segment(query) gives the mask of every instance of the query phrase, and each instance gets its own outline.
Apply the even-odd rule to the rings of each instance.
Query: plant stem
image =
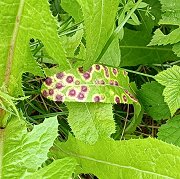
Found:
[[[149,77],[155,79],[153,75],[151,75],[139,72],[127,69],[123,69],[128,72],[133,73],[144,76]]]
[[[142,1],[143,0],[138,0],[138,1],[135,5],[130,11],[122,22],[115,30],[111,36],[109,38],[105,45],[100,54],[95,62],[98,63],[107,50],[110,45],[116,36],[118,36],[119,33],[124,26],[127,22],[131,16],[138,7],[139,5]]]

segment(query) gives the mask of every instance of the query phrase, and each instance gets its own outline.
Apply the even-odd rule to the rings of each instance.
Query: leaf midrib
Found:
[[[14,27],[12,37],[11,39],[9,48],[8,53],[6,68],[5,75],[5,84],[7,88],[8,86],[8,85],[10,78],[11,71],[13,62],[14,54],[15,46],[18,34],[20,23],[21,19],[24,6],[25,2],[25,0],[20,0],[19,7],[16,18]]]
[[[141,170],[137,168],[129,166],[120,165],[115,163],[108,162],[106,161],[93,158],[86,156],[81,155],[74,153],[71,152],[66,150],[65,152],[60,146],[56,145],[56,147],[58,147],[62,152],[66,154],[74,157],[83,159],[93,161],[95,162],[104,164],[112,166],[126,169],[133,170],[144,173],[153,175],[166,178],[171,179],[176,179],[165,175],[163,175],[149,171],[145,170]]]

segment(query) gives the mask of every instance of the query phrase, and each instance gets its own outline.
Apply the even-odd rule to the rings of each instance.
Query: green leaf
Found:
[[[170,1],[166,0],[160,0],[160,1],[162,5],[162,11],[163,13],[162,18],[159,23],[159,24],[163,24],[168,25],[166,24],[172,25],[176,25],[179,27],[180,25],[180,13],[179,8],[180,10],[180,4],[178,0],[174,0]],[[168,35],[164,35],[160,29],[157,29],[154,34],[153,38],[149,44],[150,45],[160,45],[175,44],[179,42],[180,42],[180,28],[177,28],[175,30],[171,31]],[[180,57],[180,55],[176,50],[178,49],[174,48],[173,49],[173,50],[178,57]]]
[[[81,7],[78,3],[77,0],[61,0],[61,5],[64,10],[70,15],[74,18],[77,23],[83,21],[83,15]]]
[[[75,51],[80,44],[82,38],[84,33],[83,28],[82,30],[83,26],[81,25],[77,28],[77,32],[72,36],[64,36],[60,37],[62,44],[65,50],[67,55],[66,56],[71,58],[75,57],[74,56]]]
[[[165,101],[168,105],[172,116],[176,111],[176,110],[180,108],[180,74],[180,67],[175,65],[173,67],[161,72],[155,76],[156,81],[157,81],[164,86],[165,86],[165,88],[163,92],[163,94],[165,97]]]
[[[42,94],[49,99],[54,101],[71,102],[76,102],[107,103],[107,104],[116,103],[133,104],[134,108],[134,116],[130,124],[127,128],[125,132],[130,133],[134,131],[141,120],[142,114],[140,113],[141,107],[132,90],[129,83],[129,79],[127,75],[127,72],[122,69],[118,69],[95,64],[87,72],[82,72],[83,68],[72,69],[64,72],[58,73],[46,79],[42,87]],[[75,126],[73,121],[72,125],[70,122],[71,128],[76,131],[73,131],[78,137],[81,136],[83,141],[87,138],[87,129],[90,123],[86,122],[86,126],[83,128],[79,128]],[[84,112],[82,120],[84,124],[89,114],[88,110],[86,110],[86,115]],[[96,130],[95,135],[96,137],[92,136],[94,142],[97,138],[97,134],[100,129]],[[84,104],[78,104],[80,109],[84,109]],[[101,120],[105,117],[102,113],[98,118]],[[94,130],[93,125],[93,131],[89,131],[88,138],[90,133],[92,134]],[[105,107],[105,105],[100,105],[97,107]],[[108,111],[112,113],[112,112],[108,106]],[[74,106],[70,109],[74,111],[73,107],[77,105],[71,105]],[[106,109],[99,109],[99,111],[103,111]],[[80,135],[77,134],[77,130],[79,130]],[[111,125],[110,129],[112,129],[114,125]],[[79,115],[78,110],[75,114]],[[110,135],[109,129],[108,130],[108,135]],[[103,127],[102,131],[106,130]],[[92,106],[90,104],[88,107]]]
[[[105,53],[102,57],[100,61],[100,63],[111,66],[116,67],[118,67],[120,63],[121,57],[120,49],[119,44],[119,39],[117,36],[112,42]]]
[[[111,104],[95,103],[97,104],[89,103],[66,103],[69,110],[69,112],[68,121],[71,127],[74,134],[75,134],[76,138],[88,143],[91,144],[95,143],[99,138],[109,138],[112,133],[115,133],[115,124],[113,119],[112,106]]]
[[[49,178],[53,179],[57,178],[62,179],[68,179],[72,177],[72,173],[74,172],[76,165],[76,160],[72,158],[68,157],[67,158],[55,160],[54,162],[49,165],[39,170],[31,175],[27,177],[24,178],[27,179],[33,179],[31,178],[46,179],[44,178],[51,179]]]
[[[141,89],[138,93],[138,97],[140,101],[141,101],[145,111],[146,112],[154,119],[157,120],[165,119],[170,117],[170,112],[168,106],[164,101],[164,97],[162,95],[164,88],[163,86],[158,83],[154,81],[153,82],[144,84]]]
[[[70,136],[67,142],[63,143],[56,141],[55,144],[51,151],[53,153],[55,158],[59,158],[69,156],[75,157],[80,166],[79,169],[79,173],[92,173],[101,179],[115,179],[120,178],[127,179],[131,178],[135,179],[144,178],[165,178],[179,178],[180,176],[179,170],[180,166],[180,148],[170,144],[165,143],[159,140],[150,138],[146,139],[132,139],[127,141],[99,140],[96,144],[92,145],[85,144],[82,142]]]
[[[166,61],[173,60],[177,60],[177,57],[173,54],[171,46],[161,47],[156,46],[150,47],[147,46],[152,38],[152,31],[154,27],[158,25],[157,22],[158,22],[160,17],[161,17],[160,9],[160,5],[159,1],[155,0],[145,0],[146,4],[147,2],[151,8],[150,12],[152,16],[148,15],[143,11],[139,11],[139,13],[141,25],[137,26],[133,26],[133,29],[128,29],[126,26],[124,29],[124,37],[122,41],[120,43],[121,55],[121,62],[120,66],[135,66],[141,64],[148,64],[159,63],[161,64]],[[151,17],[153,16],[157,18],[155,20]]]
[[[58,124],[56,117],[54,117],[47,119],[41,124],[34,126],[34,128],[31,132],[27,132],[26,123],[22,120],[24,119],[20,120],[16,117],[12,117],[12,118],[5,129],[0,129],[0,141],[1,145],[0,150],[0,178],[6,179],[13,178],[21,178],[33,173],[38,170],[41,165],[47,158],[47,154],[54,141],[57,136]]]
[[[118,8],[119,0],[86,0],[88,1],[81,0],[77,0],[81,7],[83,12],[84,18],[84,24],[86,36],[86,50],[87,48],[86,58],[83,66],[87,69],[95,62],[102,50],[113,31],[114,29],[115,19],[116,13]]]
[[[180,133],[180,115],[178,115],[176,116],[171,119],[167,121],[167,123],[161,126],[157,135],[158,135],[158,139],[162,140],[168,143],[174,144],[175,145],[180,146],[180,137],[179,139]]]
[[[17,96],[22,94],[21,83],[21,77],[24,72],[30,72],[36,75],[43,75],[42,71],[38,66],[36,62],[32,57],[30,51],[29,45],[29,41],[31,38],[40,39],[45,46],[48,53],[54,60],[58,64],[66,69],[70,66],[69,65],[66,60],[65,54],[63,50],[60,42],[57,35],[57,27],[55,19],[52,18],[49,8],[48,2],[43,0],[35,1],[37,0],[16,0],[11,3],[6,0],[2,0],[0,3],[1,10],[0,19],[0,40],[1,38],[0,45],[0,87],[5,83],[11,95]]]

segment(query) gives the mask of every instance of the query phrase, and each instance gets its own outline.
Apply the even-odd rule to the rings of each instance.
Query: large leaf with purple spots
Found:
[[[42,91],[43,95],[49,99],[54,101],[71,102],[84,102],[97,103],[108,103],[110,104],[115,103],[134,104],[134,116],[131,123],[127,128],[125,132],[130,133],[134,131],[137,125],[140,121],[140,112],[141,108],[139,102],[135,97],[129,83],[129,79],[126,71],[122,69],[118,69],[95,64],[88,71],[84,72],[82,68],[73,69],[63,72],[58,73],[53,76],[47,78],[42,87]],[[71,120],[70,124],[75,134],[79,138],[83,137],[87,142],[86,138],[92,132],[94,140],[98,138],[93,131],[96,130],[96,134],[100,135],[104,132],[99,132],[98,128],[104,126],[96,122],[103,116],[96,117],[93,113],[92,107],[88,106],[86,111],[82,104],[78,108],[76,107],[80,105],[75,105],[79,118],[84,117],[78,122],[82,121],[80,129]],[[86,125],[86,126],[91,123],[92,130],[84,137],[82,134],[81,128]],[[110,122],[111,124],[108,129],[109,133],[105,136],[110,136],[114,131],[114,123],[111,123],[109,119],[108,123]],[[112,111],[111,105],[107,105],[107,111]],[[88,123],[84,119],[88,119],[92,121]],[[75,117],[74,121],[77,121],[77,117]],[[103,129],[107,130],[106,125]],[[82,113],[86,113],[86,115],[82,115]],[[102,108],[102,105],[97,107]],[[89,114],[88,111],[92,111]],[[101,123],[107,122],[107,120]],[[92,123],[94,123],[94,128],[92,124]],[[75,114],[75,110],[73,113]],[[93,115],[90,117],[89,115]]]

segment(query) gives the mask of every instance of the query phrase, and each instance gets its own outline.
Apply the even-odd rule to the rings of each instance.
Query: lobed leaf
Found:
[[[163,86],[158,83],[154,81],[153,82],[142,85],[141,89],[138,93],[138,97],[142,104],[144,108],[145,112],[146,112],[155,120],[159,120],[169,118],[171,114],[167,104],[164,102],[164,98],[162,95],[164,88]]]
[[[82,142],[70,136],[67,142],[63,143],[58,141],[55,142],[55,146],[52,148],[51,153],[53,153],[55,158],[60,158],[64,157],[69,156],[75,157],[80,166],[78,169],[79,173],[91,173],[95,175],[99,178],[106,179],[115,179],[120,178],[127,179],[132,178],[136,179],[143,178],[162,179],[179,178],[180,176],[179,170],[180,166],[180,151],[179,147],[165,143],[159,140],[150,138],[146,139],[133,139],[126,141],[101,140],[93,145],[89,145]]]
[[[179,29],[180,23],[180,13],[179,8],[180,10],[180,4],[178,0],[173,0],[169,2],[168,0],[160,0],[160,1],[162,5],[162,11],[163,13],[162,18],[159,22],[159,24],[166,24],[178,26],[176,29],[171,31],[168,35],[164,35],[160,29],[157,29],[154,34],[153,38],[149,44],[150,45],[160,45],[175,44],[176,47],[176,43],[180,42],[180,27]],[[173,50],[178,57],[180,57],[179,51],[180,50],[176,48],[178,47],[173,48]]]
[[[158,132],[157,136],[158,134],[158,139],[165,141],[165,142],[173,144],[177,146],[180,146],[180,137],[179,139],[180,133],[180,115],[178,115],[172,118],[173,119],[168,120],[166,124],[164,124],[159,128]]]
[[[28,72],[32,73],[36,75],[44,75],[34,59],[32,57],[30,52],[29,43],[30,39],[33,38],[41,40],[45,46],[48,53],[54,60],[54,62],[58,64],[65,69],[66,69],[70,66],[66,60],[65,54],[57,35],[57,26],[55,21],[52,17],[50,12],[49,7],[48,1],[39,0],[38,2],[35,0],[11,0],[7,2],[7,0],[1,0],[0,3],[1,10],[0,19],[0,40],[0,86],[6,85],[10,94],[15,96],[22,95],[21,82],[21,77],[24,72]]]
[[[13,178],[22,178],[31,174],[38,170],[41,165],[47,158],[47,154],[54,141],[57,136],[58,124],[56,117],[52,117],[46,120],[41,124],[34,126],[34,128],[31,132],[27,132],[27,128],[25,123],[22,118],[20,121],[18,118],[13,116],[5,129],[0,129],[0,145],[1,143],[0,152],[0,178],[6,179]]]
[[[156,81],[157,81],[164,86],[165,86],[165,88],[163,92],[164,98],[166,103],[168,104],[171,114],[172,116],[176,111],[176,110],[180,108],[180,92],[179,94],[180,88],[180,67],[175,65],[173,67],[168,69],[161,72],[155,76]]]

